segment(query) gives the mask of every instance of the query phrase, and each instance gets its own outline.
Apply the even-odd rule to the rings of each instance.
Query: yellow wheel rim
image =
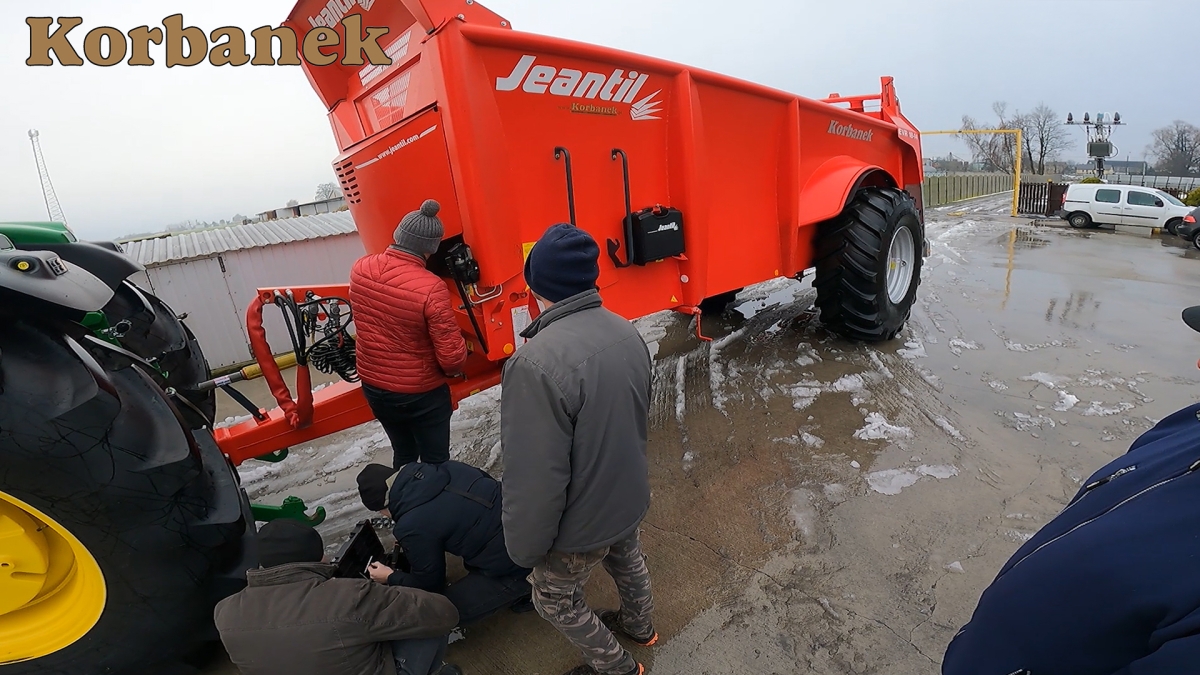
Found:
[[[99,620],[106,602],[106,589],[102,572],[94,557],[75,536],[49,516],[28,504],[0,490],[0,664],[40,658],[64,648],[82,638]]]

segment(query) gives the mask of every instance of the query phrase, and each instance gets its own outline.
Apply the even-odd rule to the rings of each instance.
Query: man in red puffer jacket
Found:
[[[440,206],[435,200],[425,200],[420,209],[404,216],[394,234],[395,244],[383,252],[358,259],[351,272],[349,292],[357,331],[357,364],[365,397],[392,442],[395,469],[419,459],[433,465],[449,460],[451,397],[446,378],[458,375],[467,359],[467,346],[454,317],[449,291],[444,281],[426,269],[426,260],[438,249],[445,229],[437,216]]]

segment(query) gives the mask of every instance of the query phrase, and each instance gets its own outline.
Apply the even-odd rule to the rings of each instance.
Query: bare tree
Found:
[[[315,201],[321,201],[335,199],[342,196],[342,191],[336,183],[330,182],[318,184],[316,192]]]
[[[299,202],[295,199],[291,199],[286,203],[286,207],[294,207],[299,205]]]
[[[1185,176],[1200,172],[1200,128],[1192,124],[1177,120],[1168,126],[1155,130],[1152,135],[1153,140],[1146,152],[1157,160],[1156,169],[1160,174],[1179,176]]]
[[[1047,162],[1056,159],[1064,151],[1073,147],[1074,142],[1066,128],[1062,125],[1056,112],[1042,102],[1029,113],[1023,114],[1015,110],[1010,115],[1005,102],[995,102],[992,109],[998,121],[993,125],[984,126],[970,116],[964,116],[962,130],[967,131],[992,128],[999,129],[1021,129],[1023,139],[1021,151],[1023,156],[1024,170],[1039,175],[1045,175]],[[1016,143],[1015,134],[964,134],[962,138],[971,150],[974,161],[981,163],[987,170],[1005,172],[1015,171]]]
[[[1042,102],[1029,113],[1018,116],[1014,123],[1022,130],[1024,150],[1028,168],[1026,170],[1037,175],[1045,175],[1047,162],[1058,159],[1061,153],[1074,147],[1074,140],[1056,112]]]
[[[973,161],[981,164],[986,171],[1011,172],[1015,169],[1016,145],[1014,136],[1010,134],[1001,134],[973,133],[960,136],[972,152]],[[1019,115],[1008,115],[1007,104],[1003,102],[995,102],[993,106],[993,112],[998,119],[998,123],[993,125],[983,125],[967,114],[963,116],[962,131],[977,131],[983,129],[1012,129]]]

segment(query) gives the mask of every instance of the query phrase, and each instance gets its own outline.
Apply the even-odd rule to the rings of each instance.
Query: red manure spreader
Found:
[[[521,347],[520,332],[530,320],[530,296],[522,275],[524,256],[549,225],[566,221],[591,233],[603,248],[599,286],[606,307],[631,319],[666,309],[699,316],[703,303],[756,283],[814,268],[822,322],[852,339],[892,339],[908,317],[918,284],[925,243],[921,218],[922,167],[919,132],[902,116],[891,78],[884,77],[880,94],[815,100],[649,57],[514,30],[505,19],[471,0],[306,0],[298,3],[286,23],[301,35],[319,26],[333,27],[344,45],[344,15],[361,12],[363,26],[390,29],[380,43],[392,65],[304,65],[309,79],[324,105],[341,153],[333,164],[367,252],[385,250],[401,217],[429,198],[441,202],[446,239],[430,264],[460,300],[458,319],[472,352],[464,377],[451,383],[455,401],[498,383],[503,361]],[[346,315],[346,286],[263,289],[249,316],[254,352],[281,406],[264,417],[216,432],[218,444],[237,463],[373,419],[357,385],[346,381],[311,394],[304,364],[295,398],[284,385],[261,330],[261,308],[274,303],[312,312],[318,322]]]

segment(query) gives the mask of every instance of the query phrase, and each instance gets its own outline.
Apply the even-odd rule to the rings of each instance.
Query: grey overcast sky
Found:
[[[880,75],[894,75],[906,115],[922,130],[957,128],[964,113],[990,120],[993,100],[1024,110],[1043,101],[1062,114],[1118,110],[1129,125],[1113,134],[1122,158],[1141,159],[1153,130],[1179,118],[1200,124],[1200,94],[1193,71],[1200,0],[906,0],[841,2],[794,0],[482,0],[516,28],[649,54],[815,97],[876,92]],[[299,67],[164,67],[157,51],[155,67],[26,67],[30,38],[25,16],[81,16],[85,22],[70,35],[80,51],[86,31],[104,24],[126,31],[138,25],[160,25],[165,16],[182,11],[186,23],[209,31],[228,24],[248,29],[281,22],[294,4],[289,0],[37,0],[1,0],[0,5],[0,220],[38,220],[46,215],[26,130],[37,127],[60,201],[74,229],[84,239],[154,231],[183,220],[215,220],[282,207],[288,199],[311,200],[318,183],[330,181],[336,149],[322,109]],[[967,151],[951,138],[928,138],[926,156]]]

